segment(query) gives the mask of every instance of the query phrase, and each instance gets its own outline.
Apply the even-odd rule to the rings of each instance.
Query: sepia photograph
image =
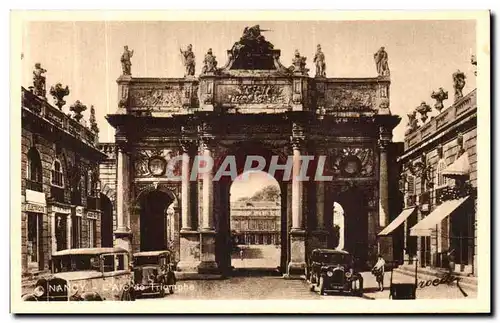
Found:
[[[11,141],[11,193],[11,217],[11,313],[490,313],[490,88],[490,15],[489,11],[459,12],[197,12],[11,12]]]

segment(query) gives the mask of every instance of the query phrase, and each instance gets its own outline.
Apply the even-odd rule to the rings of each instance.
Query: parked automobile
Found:
[[[126,249],[116,248],[78,248],[58,251],[52,255],[52,262],[51,275],[47,278],[42,278],[37,281],[33,292],[23,295],[23,300],[30,301],[74,301],[135,300],[133,288],[133,276],[129,266],[129,254]]]
[[[173,261],[171,252],[167,250],[160,251],[150,251],[135,253],[133,257],[134,279],[136,284],[135,287],[136,296],[155,295],[160,297],[164,297],[166,291],[173,295],[176,282],[176,278],[174,273],[175,265]]]
[[[306,276],[311,281],[311,290],[318,289],[321,295],[330,292],[345,292],[358,296],[362,295],[363,289],[363,277],[356,269],[354,265],[353,257],[348,251],[329,249],[314,249],[311,253],[306,269]]]

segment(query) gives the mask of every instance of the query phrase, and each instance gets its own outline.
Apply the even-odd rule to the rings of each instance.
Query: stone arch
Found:
[[[116,191],[107,183],[102,186],[102,181],[100,181],[101,183],[101,193],[107,197],[113,204],[115,207],[116,197]]]
[[[180,229],[180,224],[179,187],[162,183],[151,183],[146,185],[142,184],[136,186],[135,197],[132,201],[130,216],[131,226],[135,231],[141,233],[132,237],[132,248],[134,252],[162,248],[173,249],[177,257],[179,240],[178,233]],[[154,224],[146,217],[145,210],[148,207],[153,207],[153,214],[150,211],[149,214],[154,216],[155,221],[161,222],[159,227],[164,226],[163,235],[156,231],[154,232],[160,239],[164,239],[165,243],[150,243],[147,239],[145,232],[150,231]],[[151,195],[156,197],[158,202],[166,198],[157,199],[162,193],[170,201],[162,205],[161,215],[159,208],[155,208],[151,203],[158,204],[154,203],[155,199],[150,199]],[[169,209],[173,209],[173,214],[170,214]],[[148,229],[145,231],[146,225]]]

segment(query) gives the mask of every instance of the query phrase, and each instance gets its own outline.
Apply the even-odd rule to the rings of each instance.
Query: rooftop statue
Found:
[[[386,51],[385,52],[385,47],[381,47],[374,55],[374,58],[376,65],[378,76],[390,76],[390,72],[388,62],[388,55]]]
[[[122,74],[125,75],[131,75],[131,59],[133,56],[134,52],[133,50],[129,50],[127,45],[124,46],[124,51],[121,57],[122,70]]]
[[[455,101],[456,101],[463,97],[462,91],[465,85],[465,74],[459,70],[458,70],[452,75],[453,79],[454,89],[455,90],[454,97]]]
[[[239,41],[234,43],[232,47],[228,52],[229,60],[225,67],[229,69],[275,69],[274,56],[277,51],[279,57],[279,51],[274,50],[274,46],[266,40],[262,33],[269,30],[261,29],[259,25],[256,25],[251,27],[245,27],[242,35]]]
[[[180,50],[181,56],[182,54],[183,61],[185,68],[185,77],[188,76],[194,76],[195,72],[195,56],[192,50],[192,46],[193,45],[189,44],[184,52],[181,48]]]
[[[33,72],[33,78],[34,94],[38,96],[45,97],[46,93],[46,78],[43,74],[47,72],[48,71],[42,68],[40,63],[35,63],[35,68]]]
[[[204,61],[204,65],[202,71],[203,74],[210,73],[215,73],[217,70],[217,64],[216,57],[213,55],[212,50],[210,47],[205,56]]]
[[[322,53],[321,45],[317,44],[317,51],[315,55],[313,60],[316,66],[316,77],[326,77],[326,69],[325,56],[323,52]]]
[[[294,73],[305,74],[309,71],[305,66],[306,66],[306,57],[301,56],[298,50],[295,50],[294,58],[293,58],[292,62],[293,66],[290,66],[289,70]]]

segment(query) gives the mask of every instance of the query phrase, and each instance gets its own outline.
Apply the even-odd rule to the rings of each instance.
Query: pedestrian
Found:
[[[376,278],[376,280],[378,284],[379,291],[383,291],[384,289],[383,283],[385,270],[385,260],[384,260],[382,255],[380,253],[378,256],[378,260],[377,262],[372,269],[372,273]]]
[[[243,260],[243,249],[240,249],[240,258],[242,262]]]

